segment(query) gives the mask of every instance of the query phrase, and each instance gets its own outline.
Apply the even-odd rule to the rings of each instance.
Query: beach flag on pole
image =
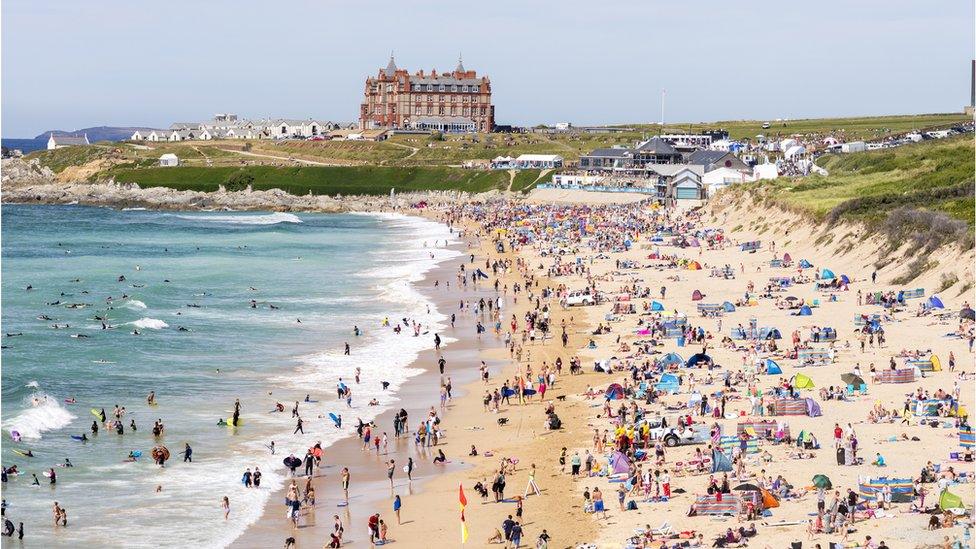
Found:
[[[459,498],[460,510],[461,532],[461,542],[462,544],[466,543],[468,536],[468,531],[466,526],[464,512],[467,502],[465,495],[463,491],[463,485],[459,482]]]

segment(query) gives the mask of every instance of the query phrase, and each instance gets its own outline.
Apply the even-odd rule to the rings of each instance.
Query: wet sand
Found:
[[[453,413],[452,409],[468,391],[468,384],[477,380],[482,352],[502,346],[503,342],[490,333],[476,338],[473,313],[457,313],[459,300],[476,301],[481,297],[494,297],[494,291],[487,283],[478,289],[462,290],[457,288],[455,274],[459,264],[469,262],[466,254],[444,262],[428,273],[415,287],[432,301],[439,312],[449,317],[452,312],[458,314],[455,328],[448,327],[441,335],[458,340],[442,347],[441,352],[447,362],[444,377],[451,377],[453,402],[446,413],[441,410],[445,438],[437,447],[423,448],[414,444],[414,434],[418,423],[432,406],[438,406],[441,377],[437,366],[438,352],[433,349],[422,352],[410,367],[424,369],[423,373],[407,381],[396,395],[397,404],[376,418],[374,436],[387,432],[389,439],[388,453],[362,450],[362,440],[351,435],[325,449],[322,466],[313,475],[316,498],[316,507],[303,515],[297,529],[287,517],[284,503],[287,487],[271,496],[260,520],[251,526],[231,545],[238,548],[282,546],[286,538],[294,536],[299,547],[321,547],[328,544],[334,525],[334,515],[338,515],[345,528],[344,543],[369,543],[366,524],[369,516],[378,512],[388,524],[392,538],[397,529],[392,510],[393,495],[400,494],[405,509],[411,505],[410,498],[435,476],[469,467],[465,460],[456,458],[462,449],[455,440],[457,430],[447,420]],[[408,412],[407,434],[394,439],[393,416],[401,407]],[[350,472],[349,504],[344,507],[340,479],[341,467],[348,467]],[[445,467],[432,464],[437,448],[443,448],[450,461]],[[387,461],[396,460],[393,491],[386,477]],[[413,481],[408,481],[402,468],[409,457],[414,459]],[[500,361],[486,359],[493,377],[500,367]],[[356,420],[352,413],[343,413],[343,425],[354,425]],[[296,476],[299,487],[303,488],[308,477]],[[467,253],[468,247],[460,243],[457,248]],[[436,279],[441,283],[439,289],[432,286]],[[485,259],[476,253],[476,263]],[[444,287],[446,280],[451,282],[451,288]]]

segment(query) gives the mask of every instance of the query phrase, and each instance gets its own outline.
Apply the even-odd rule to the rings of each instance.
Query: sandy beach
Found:
[[[729,529],[746,528],[748,546],[777,547],[886,542],[888,547],[942,547],[945,537],[963,539],[966,513],[949,529],[928,530],[930,515],[911,511],[920,498],[880,511],[863,499],[848,532],[808,532],[808,521],[815,519],[818,497],[813,475],[826,475],[839,494],[877,477],[917,479],[927,463],[959,476],[945,483],[971,509],[973,463],[950,460],[950,453],[959,454],[958,416],[937,417],[931,427],[914,417],[902,422],[903,403],[914,392],[958,394],[955,409],[965,412],[973,407],[973,362],[966,338],[944,336],[972,329],[958,320],[958,310],[969,301],[968,290],[948,289],[938,293],[946,307],[916,316],[941,275],[934,271],[911,287],[926,287],[925,297],[893,308],[862,304],[868,294],[903,289],[884,281],[894,275],[881,268],[873,284],[872,249],[842,254],[834,247],[816,245],[817,227],[784,222],[762,237],[765,246],[754,253],[740,251],[739,243],[760,239],[758,234],[743,229],[730,236],[729,224],[754,221],[755,214],[734,211],[672,212],[655,220],[691,234],[708,227],[725,228],[726,239],[719,243],[681,248],[650,240],[653,233],[632,231],[630,248],[613,250],[625,235],[594,230],[602,244],[584,250],[583,239],[565,241],[568,225],[520,243],[514,236],[517,225],[539,227],[540,220],[585,215],[591,219],[652,219],[658,213],[645,209],[593,211],[569,204],[519,212],[533,223],[500,220],[519,206],[495,202],[466,224],[475,264],[510,259],[513,268],[497,276],[501,287],[530,286],[532,300],[523,294],[503,312],[518,318],[517,334],[525,328],[524,315],[548,305],[550,338],[516,341],[513,351],[493,343],[479,353],[493,365],[488,385],[477,378],[477,348],[464,338],[445,349],[457,394],[442,417],[447,468],[433,469],[408,439],[397,445],[396,459],[413,454],[421,477],[411,484],[398,477],[393,492],[402,498],[401,524],[396,524],[381,456],[357,468],[356,498],[343,513],[347,541],[365,542],[367,516],[378,512],[389,527],[388,540],[402,547],[460,546],[459,486],[468,500],[465,515],[469,546],[487,546],[510,514],[521,522],[523,545],[534,545],[545,530],[551,546],[646,547],[696,546],[699,533],[707,546]],[[719,428],[724,436],[735,435],[738,422],[771,420],[788,429],[792,438],[811,432],[819,447],[804,451],[793,443],[758,440],[742,459],[731,449],[736,471],[700,472],[689,466],[697,450],[709,455],[711,442],[667,448],[663,462],[655,463],[652,440],[643,461],[630,450],[629,473],[608,474],[621,407],[674,421],[692,415],[693,428]],[[687,516],[699,497],[704,496],[712,473],[719,484],[726,474],[733,486],[749,483],[775,496],[776,505],[750,519],[742,515]],[[341,442],[326,455],[327,467],[314,526],[297,529],[300,548],[327,544],[337,490],[334,471],[343,464],[362,462],[358,442]],[[558,357],[564,368],[543,399],[534,394],[525,405],[502,403],[498,412],[487,412],[481,398],[486,391],[554,363]],[[685,359],[704,350],[715,366],[665,369],[682,379],[676,393],[661,392],[651,400],[633,399],[634,375],[673,352]],[[657,345],[646,345],[649,335],[637,332],[647,321],[654,300],[687,317],[688,325],[703,330],[705,344],[660,337]],[[789,385],[799,398],[816,401],[821,414],[756,417],[750,395]],[[923,360],[936,353],[943,368],[903,384],[880,383],[881,372],[916,350]],[[290,530],[278,506],[270,504],[264,519],[235,544],[242,547],[279,543]],[[436,403],[436,372],[423,375],[404,390],[403,399],[419,410]],[[881,315],[886,342],[860,348],[859,332],[852,319],[862,314]],[[857,438],[857,465],[838,465],[834,455],[834,424]],[[774,327],[783,335],[773,350],[767,341],[725,340],[734,327]],[[798,333],[801,348],[829,351],[833,358],[824,365],[803,367],[791,354],[793,333]],[[595,306],[563,307],[565,292],[589,286],[605,297]],[[658,501],[662,483],[621,482],[651,469],[668,470],[671,498]],[[850,279],[848,286],[815,293],[812,281],[825,267]],[[724,393],[724,416],[700,415],[691,393],[708,395],[716,406]],[[594,454],[592,476],[570,476],[571,456]],[[861,372],[867,393],[848,395],[840,374]],[[503,460],[506,464],[505,500],[495,504],[490,488]],[[807,269],[771,267],[769,261],[786,253],[814,265]],[[608,513],[592,513],[582,494],[600,488]],[[701,316],[697,305],[728,302],[739,304],[721,316]],[[795,316],[785,308],[787,295],[811,304],[811,316]],[[810,344],[813,327],[835,329],[836,342]],[[777,276],[809,281],[768,292],[763,289]],[[921,484],[929,510],[940,501],[936,484]],[[625,399],[607,401],[605,389],[613,382],[627,388]],[[769,358],[782,368],[782,374],[761,374],[754,365]],[[545,408],[552,405],[562,422],[561,429],[547,430]],[[616,500],[621,484],[637,509],[621,511]],[[797,373],[812,379],[814,388],[795,388]],[[898,418],[869,418],[873,410],[898,411]],[[541,494],[527,494],[532,465]],[[569,361],[580,356],[582,375],[569,375]],[[615,367],[611,373],[594,373],[594,363]],[[490,490],[484,499],[473,488],[479,481]],[[435,362],[432,352],[419,360],[430,368]],[[550,253],[561,246],[565,252],[557,262]],[[664,535],[641,535],[663,525]],[[505,254],[495,251],[497,240],[505,242]],[[881,454],[886,467],[870,465]],[[954,372],[948,369],[949,352],[954,356]],[[557,334],[566,326],[566,346]],[[519,518],[517,496],[525,496]],[[563,447],[568,463],[559,463]],[[479,456],[467,455],[474,445]],[[446,264],[438,276],[448,276]]]

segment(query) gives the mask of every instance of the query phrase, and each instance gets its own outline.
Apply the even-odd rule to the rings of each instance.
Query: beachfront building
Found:
[[[708,150],[697,150],[690,154],[687,161],[690,164],[703,166],[704,172],[706,173],[722,167],[737,170],[750,171],[751,167],[730,151]]]
[[[218,113],[208,122],[174,122],[167,130],[136,130],[129,139],[135,141],[172,141],[195,140],[230,139],[324,139],[332,132],[342,130],[350,130],[358,128],[358,124],[345,122],[321,121],[310,118],[306,119],[269,118],[253,120],[241,119],[235,113]]]
[[[478,76],[476,71],[465,69],[460,58],[453,71],[444,73],[419,71],[412,74],[398,67],[392,55],[388,64],[374,76],[366,78],[364,90],[364,99],[360,107],[359,125],[361,129],[426,129],[432,122],[430,117],[447,118],[456,122],[448,122],[447,126],[453,129],[437,131],[471,131],[490,132],[494,127],[494,108],[491,102],[491,85],[488,76]]]
[[[625,147],[614,147],[610,148],[598,148],[579,158],[578,166],[580,170],[591,172],[609,172],[617,170],[625,170],[633,167],[633,150]]]
[[[88,145],[90,144],[86,133],[82,137],[54,135],[52,132],[47,143],[47,150],[52,150],[71,146]]]
[[[425,116],[416,118],[409,122],[405,129],[411,129],[425,131],[439,131],[445,133],[470,133],[475,132],[477,128],[475,122],[469,118],[452,116]]]
[[[546,154],[523,154],[515,159],[514,163],[516,168],[521,169],[557,169],[563,166],[564,158],[558,155]]]

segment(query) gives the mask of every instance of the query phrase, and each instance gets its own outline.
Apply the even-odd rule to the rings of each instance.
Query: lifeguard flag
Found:
[[[463,491],[463,485],[459,482],[459,498],[460,510],[461,532],[461,542],[462,544],[466,543],[468,536],[468,532],[465,521],[464,510],[467,504],[467,500]]]

